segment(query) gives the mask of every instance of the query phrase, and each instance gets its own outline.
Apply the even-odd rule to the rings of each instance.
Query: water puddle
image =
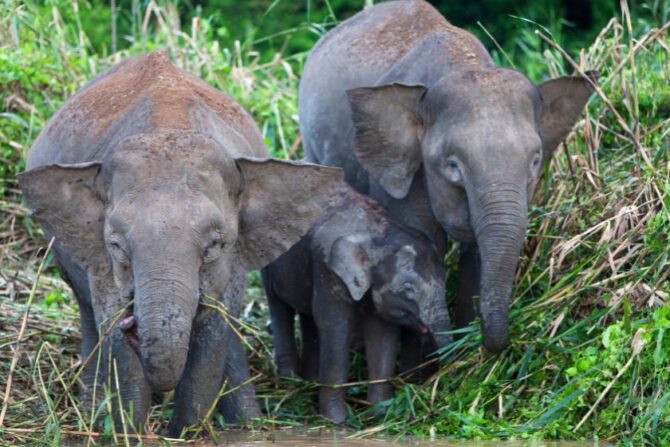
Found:
[[[456,441],[438,440],[432,441],[424,440],[397,440],[380,438],[372,439],[352,439],[348,433],[340,433],[326,432],[318,434],[271,433],[251,434],[247,433],[236,435],[226,434],[226,439],[220,439],[218,444],[209,443],[195,444],[204,447],[222,446],[235,447],[365,447],[610,447],[610,444],[594,442],[522,441]]]

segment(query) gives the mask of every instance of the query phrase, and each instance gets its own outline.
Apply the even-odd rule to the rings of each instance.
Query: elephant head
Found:
[[[448,311],[444,298],[445,290],[445,279],[441,261],[436,251],[427,238],[418,232],[388,235],[384,238],[375,239],[359,234],[343,236],[334,242],[327,260],[328,267],[343,281],[352,299],[359,302],[370,290],[375,309],[382,317],[388,321],[414,330],[430,337],[438,348],[445,346],[452,341],[451,335],[445,333],[451,329]]]
[[[392,198],[399,199],[406,197],[417,172],[422,168],[429,199],[434,216],[449,235],[459,241],[477,245],[481,258],[480,297],[480,313],[485,347],[494,352],[500,351],[508,342],[508,305],[514,276],[526,232],[528,203],[542,172],[558,145],[567,136],[593,92],[593,80],[579,76],[559,77],[536,86],[516,70],[496,69],[453,71],[429,87],[394,84],[348,90],[348,95],[355,127],[355,153],[360,162]]]
[[[146,379],[155,391],[174,389],[180,379],[186,362],[192,326],[202,295],[220,298],[226,290],[235,269],[258,269],[271,261],[300,239],[334,195],[342,175],[336,169],[269,160],[232,158],[217,141],[196,133],[175,131],[131,136],[122,141],[109,158],[95,163],[45,166],[20,174],[20,185],[37,221],[47,230],[76,262],[86,269],[90,279],[111,275],[124,300],[134,299],[131,320],[137,331],[133,342],[143,367]]]

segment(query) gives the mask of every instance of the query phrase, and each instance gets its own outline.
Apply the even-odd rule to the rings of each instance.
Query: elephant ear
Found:
[[[421,165],[420,139],[423,132],[423,126],[419,112],[419,104],[427,89],[423,86],[413,86],[398,84],[390,84],[374,87],[355,88],[347,91],[355,129],[354,150],[357,158],[364,168],[373,176],[389,195],[397,199],[401,199],[407,196],[415,174]]]
[[[54,237],[56,241],[71,258],[84,269],[88,271],[100,269],[106,265],[103,257],[106,252],[103,235],[104,228],[105,208],[99,180],[100,163],[83,163],[66,165],[55,164],[41,167],[18,174],[19,185],[32,212],[31,216],[46,232]]]
[[[328,208],[335,205],[343,198],[345,186],[341,169],[324,167],[307,163],[290,162],[268,159],[239,158],[235,160],[242,175],[242,190],[240,196],[239,230],[238,239],[242,264],[248,270],[260,269],[286,251],[302,237]]]
[[[332,246],[326,262],[330,268],[345,284],[352,298],[356,301],[360,301],[371,286],[371,263],[367,251],[370,244],[370,238],[362,235],[349,235],[338,238]]]
[[[543,109],[541,114],[539,127],[543,148],[544,161],[548,161],[559,144],[566,138],[582,112],[594,90],[594,83],[600,75],[597,71],[587,72],[588,77],[576,76],[565,76],[549,80],[538,86],[543,98]]]

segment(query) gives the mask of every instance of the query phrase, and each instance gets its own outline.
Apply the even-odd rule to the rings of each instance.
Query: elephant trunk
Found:
[[[436,349],[444,347],[453,341],[451,334],[446,333],[452,330],[451,323],[445,297],[444,277],[441,282],[431,284],[431,292],[428,299],[419,302],[419,310],[422,327],[422,331],[427,332],[431,337]]]
[[[180,380],[186,363],[193,320],[195,316],[199,300],[198,273],[197,269],[186,273],[182,270],[177,271],[173,266],[152,269],[150,273],[145,273],[135,277],[135,296],[134,313],[139,341],[137,349],[144,371],[145,377],[154,391],[165,391],[174,389]]]
[[[453,337],[449,334],[445,333],[451,330],[451,326],[450,322],[447,318],[446,320],[440,320],[428,326],[433,338],[436,348],[439,349],[444,347],[448,345],[453,341]]]
[[[440,308],[435,309],[435,313],[427,320],[427,326],[437,349],[439,349],[449,344],[453,341],[452,335],[447,333],[452,329],[448,311],[444,305],[444,309]],[[444,298],[442,298],[443,302]]]
[[[471,204],[472,223],[481,258],[480,297],[479,309],[483,336],[483,344],[488,351],[498,353],[508,345],[508,321],[509,301],[514,277],[521,249],[523,245],[527,223],[527,208],[526,189],[521,185],[505,182],[491,182],[487,188],[482,189]]]

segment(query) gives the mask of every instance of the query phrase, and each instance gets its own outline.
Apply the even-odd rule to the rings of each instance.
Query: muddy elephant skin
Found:
[[[29,152],[27,169],[18,180],[35,219],[49,237],[55,237],[55,255],[79,302],[82,327],[82,358],[86,360],[104,333],[98,391],[105,382],[122,395],[123,408],[134,431],[142,431],[151,401],[151,391],[175,390],[175,405],[169,431],[174,435],[205,416],[223,383],[232,388],[248,380],[248,369],[241,343],[217,312],[202,304],[205,296],[221,301],[232,315],[238,314],[245,288],[245,271],[262,267],[301,239],[341,183],[339,170],[266,159],[268,155],[259,132],[251,117],[232,99],[195,77],[176,68],[163,53],[153,53],[120,62],[75,93],[49,122]],[[230,420],[260,415],[252,385],[246,385],[225,398],[223,412]],[[94,358],[83,374],[87,391],[96,379]],[[117,426],[121,419],[116,408]]]

